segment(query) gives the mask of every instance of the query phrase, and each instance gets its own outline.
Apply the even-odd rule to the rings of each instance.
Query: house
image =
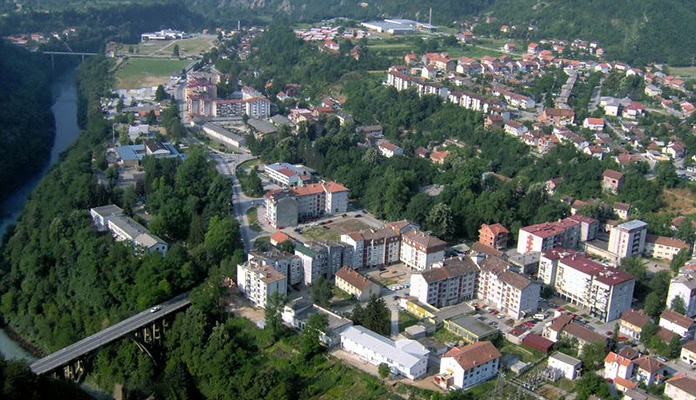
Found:
[[[527,53],[531,55],[536,55],[540,50],[540,48],[538,44],[536,43],[529,43],[527,47]]]
[[[665,397],[675,400],[696,400],[696,380],[690,378],[684,375],[679,374],[666,381],[664,392]]]
[[[680,336],[684,340],[688,341],[694,339],[694,333],[696,330],[696,323],[693,319],[678,313],[676,311],[669,309],[665,309],[660,316],[659,326],[664,328]]]
[[[499,333],[498,329],[480,321],[472,316],[463,315],[453,318],[444,320],[443,324],[445,329],[457,335],[462,337],[463,341],[467,343],[475,343],[494,339]]]
[[[647,223],[639,220],[632,220],[613,227],[610,232],[608,251],[616,256],[619,260],[629,256],[636,256],[643,253],[645,244],[645,239],[647,235]]]
[[[549,108],[547,106],[539,117],[539,121],[548,123],[554,125],[568,125],[573,123],[575,115],[573,109]]]
[[[401,235],[400,260],[413,269],[422,270],[429,268],[433,263],[444,260],[444,251],[446,247],[446,243],[438,238],[429,234],[423,232],[417,229],[410,229]]]
[[[415,154],[418,158],[422,158],[424,159],[428,157],[428,153],[429,153],[427,149],[421,146],[417,147],[414,152]]]
[[[625,354],[621,354],[622,352],[618,354],[614,352],[609,352],[604,360],[604,378],[615,380],[618,378],[628,380],[632,378],[634,374],[634,365],[633,361],[638,357],[638,353]]]
[[[667,299],[667,304],[671,305],[674,298],[678,296],[682,298],[686,307],[686,315],[690,317],[696,316],[696,271],[692,269],[682,268],[679,272],[679,274],[671,279]]]
[[[631,207],[631,203],[627,203],[615,202],[613,206],[614,211],[618,217],[620,219],[625,221],[628,220],[629,215]]]
[[[403,155],[403,148],[395,145],[386,140],[381,140],[378,144],[378,148],[383,156],[390,158],[397,155]]]
[[[560,370],[562,374],[565,378],[569,380],[573,380],[580,375],[580,371],[582,366],[582,361],[575,358],[559,352],[557,352],[548,358],[547,364],[549,368]]]
[[[630,308],[621,315],[619,333],[633,340],[640,340],[643,327],[652,319],[642,310],[635,310]]]
[[[504,120],[504,119],[501,115],[495,114],[490,114],[492,115],[487,115],[484,121],[484,127],[488,128],[489,129],[499,129],[503,128]]]
[[[438,375],[434,377],[435,383],[446,389],[465,389],[473,386],[497,376],[502,355],[495,347],[492,343],[485,341],[471,344],[463,347],[454,347],[441,358],[440,371]]]
[[[271,235],[270,240],[271,245],[276,246],[278,246],[283,243],[291,239],[288,235],[281,231],[276,231]]]
[[[361,326],[352,326],[340,333],[341,343],[341,348],[346,351],[355,354],[367,362],[376,366],[385,363],[390,367],[392,373],[402,375],[412,380],[417,379],[426,373],[427,369],[429,352],[424,346],[417,342],[409,339],[399,339],[394,341]]]
[[[563,337],[568,337],[576,339],[578,342],[578,351],[581,353],[584,346],[591,343],[601,343],[606,345],[607,340],[604,336],[585,327],[577,323],[573,322],[574,317],[566,314],[562,314],[549,322],[547,322],[542,332],[542,336],[552,341],[556,342]]]
[[[624,108],[622,114],[623,118],[634,119],[645,114],[645,107],[641,103],[635,102],[631,102],[628,106]]]
[[[640,382],[648,386],[661,383],[669,373],[664,364],[658,360],[650,356],[643,356],[634,360],[633,363],[635,364],[634,371],[636,381]]]
[[[267,265],[263,265],[253,260],[237,265],[237,279],[236,281],[239,291],[257,307],[262,308],[266,307],[268,299],[273,292],[277,292],[284,297],[287,293],[287,280],[285,275],[277,271],[273,266]]]
[[[445,150],[441,151],[435,151],[431,152],[430,157],[431,161],[438,164],[443,165],[447,156],[450,154],[450,150]]]
[[[498,250],[502,250],[506,249],[509,236],[509,231],[501,224],[497,223],[490,225],[484,223],[479,230],[479,238],[478,242],[484,245]]]
[[[694,365],[696,362],[696,340],[692,340],[682,345],[682,349],[680,355],[680,359],[684,362],[690,365]]]
[[[511,135],[518,137],[522,136],[529,129],[521,122],[516,120],[510,119],[512,120],[508,120],[504,127],[505,132]]]
[[[556,178],[550,179],[545,182],[545,188],[547,192],[551,195],[555,194],[558,189],[558,188],[564,181],[563,177],[560,177]]]
[[[682,250],[689,250],[690,248],[689,244],[680,239],[661,236],[651,234],[647,234],[646,236],[643,254],[647,257],[652,257],[660,259],[671,260]]]
[[[360,273],[354,269],[344,266],[335,275],[335,282],[337,287],[355,297],[360,301],[366,301],[374,296],[379,297],[381,286]]]
[[[322,343],[328,347],[332,347],[340,343],[340,333],[349,327],[353,325],[352,321],[320,306],[314,304],[311,302],[301,297],[291,301],[284,306],[282,313],[282,321],[300,331],[303,331],[311,316],[315,314],[321,314],[327,317],[328,326],[319,336]]]
[[[477,291],[478,267],[469,257],[456,257],[433,263],[432,268],[412,274],[410,280],[410,295],[418,298],[419,302],[431,305],[437,308],[460,303],[475,298]]]
[[[635,388],[633,389],[627,389],[623,391],[623,395],[622,400],[660,400],[663,398],[658,397],[648,394],[641,389]]]
[[[606,169],[602,175],[602,185],[604,189],[610,191],[615,194],[617,194],[619,190],[623,185],[625,181],[624,176],[621,172]]]
[[[662,90],[658,87],[652,84],[646,84],[645,87],[644,92],[647,96],[651,97],[655,97],[663,95],[662,94]]]
[[[594,131],[602,131],[604,128],[605,122],[604,124],[604,119],[600,118],[596,118],[588,117],[583,121],[583,127]]]
[[[580,240],[581,227],[579,222],[568,218],[554,222],[550,222],[538,224],[520,228],[518,235],[517,252],[523,254],[534,251],[542,252],[555,247],[572,248],[576,248]]]

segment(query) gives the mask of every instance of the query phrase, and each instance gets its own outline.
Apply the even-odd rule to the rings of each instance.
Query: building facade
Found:
[[[474,386],[497,376],[502,356],[492,343],[484,341],[475,343],[462,347],[456,347],[447,352],[441,359],[440,370],[439,374],[435,377],[435,382],[446,388],[465,389]]]
[[[348,293],[356,298],[360,301],[368,301],[372,296],[379,297],[381,286],[352,268],[344,266],[335,273],[335,283],[338,288]]]
[[[533,225],[521,228],[518,234],[517,252],[523,254],[534,251],[542,252],[550,249],[554,247],[562,247],[572,249],[576,249],[580,241],[581,226],[579,222],[569,218],[558,221]]]
[[[477,291],[478,267],[470,258],[450,258],[434,264],[430,269],[412,274],[410,281],[410,295],[418,298],[420,302],[431,305],[438,308],[459,303],[475,298]]]
[[[272,266],[268,265],[263,265],[253,260],[237,265],[237,286],[240,292],[253,303],[256,307],[265,308],[268,300],[274,291],[284,296],[287,294],[287,280],[285,275],[279,272]]]
[[[632,220],[611,228],[608,251],[616,255],[619,260],[631,256],[638,256],[643,253],[647,234],[647,223],[639,220]]]
[[[681,297],[686,307],[686,315],[690,317],[696,316],[696,271],[691,269],[682,268],[677,276],[676,276],[671,280],[666,304],[671,305],[675,297]]]

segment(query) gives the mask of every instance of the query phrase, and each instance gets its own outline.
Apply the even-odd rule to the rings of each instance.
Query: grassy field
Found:
[[[181,57],[196,56],[201,54],[211,48],[216,38],[214,35],[205,35],[194,38],[177,40],[157,40],[142,42],[136,45],[121,44],[117,48],[117,53],[126,55],[129,54],[135,54],[143,56],[169,56],[173,55],[173,49],[175,44],[179,44],[179,54]]]
[[[249,223],[250,228],[256,232],[261,232],[262,230],[258,223],[257,207],[252,207],[247,210],[246,213]]]
[[[369,226],[359,220],[361,219],[335,217],[332,223],[326,224],[321,226],[317,226],[305,229],[303,235],[315,241],[339,241],[341,235],[346,233],[364,230],[369,228]]]
[[[433,334],[431,338],[438,341],[442,343],[456,343],[463,339],[462,337],[443,328],[440,328]]]
[[[180,72],[182,68],[191,63],[191,60],[132,58],[122,64],[122,65],[116,73],[117,82],[116,87],[122,89],[134,89],[154,86],[168,82],[170,75],[174,72]]]
[[[418,323],[418,319],[414,316],[407,312],[403,311],[399,311],[398,314],[399,324],[398,322],[399,328],[399,332],[403,332],[405,329]]]
[[[682,77],[687,78],[696,78],[696,67],[669,67],[669,73],[674,76]]]
[[[687,215],[696,213],[696,196],[688,188],[680,188],[668,189],[663,189],[662,198],[665,204],[661,211],[668,212],[677,212],[683,215]]]

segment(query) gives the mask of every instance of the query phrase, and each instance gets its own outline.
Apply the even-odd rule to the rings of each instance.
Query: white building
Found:
[[[147,253],[158,252],[164,255],[168,249],[168,244],[163,240],[157,236],[149,232],[149,230],[131,218],[122,214],[122,210],[117,206],[113,205],[108,205],[90,209],[90,214],[96,226],[98,231],[110,231],[115,240],[130,242],[136,253]]]
[[[211,138],[219,141],[225,144],[230,145],[237,148],[245,146],[245,139],[240,135],[236,134],[231,131],[220,126],[216,124],[210,122],[203,125],[203,131]]]
[[[696,380],[690,378],[684,375],[676,375],[667,381],[664,390],[664,396],[673,400],[696,400]]]
[[[682,249],[689,250],[689,244],[680,239],[661,236],[650,234],[647,233],[643,253],[647,257],[651,257],[668,260],[672,260]]]
[[[633,220],[621,224],[612,228],[610,234],[610,238],[608,247],[608,251],[616,255],[619,260],[629,256],[637,256],[643,253],[644,249],[647,232],[647,223],[639,220]]]
[[[341,242],[353,248],[353,255],[354,259],[352,265],[356,268],[370,268],[390,265],[399,262],[401,241],[400,235],[390,228],[386,227],[378,230],[371,230],[344,234],[340,237]]]
[[[674,298],[678,296],[682,298],[686,307],[686,315],[690,317],[696,316],[696,271],[683,268],[678,275],[671,280],[667,298],[667,305],[671,305]]]
[[[465,389],[486,381],[497,376],[502,355],[491,342],[484,341],[475,343],[462,347],[456,347],[447,352],[441,359],[440,372],[435,378],[435,382],[446,388]]]
[[[411,275],[410,284],[410,295],[418,298],[421,303],[430,305],[439,308],[475,298],[476,294],[478,274],[478,266],[469,258],[452,258],[433,264],[432,268]]]
[[[558,352],[548,358],[548,367],[560,370],[564,377],[569,380],[573,380],[579,376],[582,365],[582,361],[562,353]]]
[[[400,260],[410,267],[419,270],[424,270],[430,267],[433,263],[444,260],[444,251],[446,247],[446,243],[438,238],[423,232],[417,229],[410,229],[401,235],[400,256]]]
[[[248,260],[257,262],[257,263],[265,265],[270,265],[279,272],[285,275],[288,279],[288,285],[294,285],[303,282],[303,266],[301,258],[299,256],[282,252],[276,249],[264,252],[256,249],[251,249],[248,254]]]
[[[390,158],[397,155],[403,155],[403,148],[397,146],[386,140],[383,140],[378,143],[378,148],[383,156]]]
[[[265,166],[264,170],[271,181],[279,185],[287,188],[288,187],[302,185],[302,183],[311,179],[312,177],[311,173],[306,169],[286,163],[273,163]]]
[[[108,230],[108,223],[109,219],[113,216],[122,215],[122,209],[114,204],[104,206],[92,208],[90,210],[90,214],[96,226],[98,231],[103,232]]]
[[[507,262],[497,257],[491,256],[477,263],[480,269],[477,294],[478,298],[488,303],[510,317],[516,319],[520,319],[535,312],[538,308],[538,302],[540,297],[541,287],[538,283],[534,282],[519,274],[509,270]]]
[[[273,266],[267,265],[262,265],[253,260],[237,265],[237,286],[240,292],[253,303],[256,307],[265,308],[268,299],[274,291],[284,296],[287,294],[287,280],[285,275],[277,271]]]
[[[336,272],[335,279],[336,287],[355,297],[360,301],[368,301],[372,296],[379,297],[381,286],[352,268],[345,266]]]
[[[399,374],[414,380],[425,374],[427,370],[429,350],[419,343],[408,339],[399,339],[394,341],[369,330],[361,326],[352,326],[343,331],[340,335],[341,339],[341,348],[349,352],[357,355],[362,359],[376,366],[385,363],[389,366],[393,374]]]
[[[696,331],[696,323],[693,319],[678,313],[668,308],[660,314],[659,326],[664,328],[680,336],[683,340],[688,341],[693,339]]]
[[[620,318],[623,313],[630,308],[636,279],[631,275],[614,267],[605,266],[590,259],[585,254],[572,252],[562,249],[552,249],[542,253],[540,260],[538,276],[546,285],[552,285],[561,297],[589,311],[590,314],[607,322]]]
[[[579,222],[569,218],[554,222],[544,223],[529,226],[521,228],[518,233],[517,253],[523,254],[534,251],[542,252],[555,247],[576,248],[580,240],[581,227]]]
[[[274,228],[297,225],[299,221],[315,218],[325,215],[345,213],[348,205],[348,189],[338,183],[329,181],[293,187],[289,189],[268,191],[265,195],[266,220]]]

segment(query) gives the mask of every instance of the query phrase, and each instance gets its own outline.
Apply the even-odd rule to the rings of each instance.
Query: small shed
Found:
[[[548,352],[553,348],[554,342],[536,334],[531,333],[526,335],[522,341],[522,344],[525,346],[541,352],[544,354],[548,354]]]

